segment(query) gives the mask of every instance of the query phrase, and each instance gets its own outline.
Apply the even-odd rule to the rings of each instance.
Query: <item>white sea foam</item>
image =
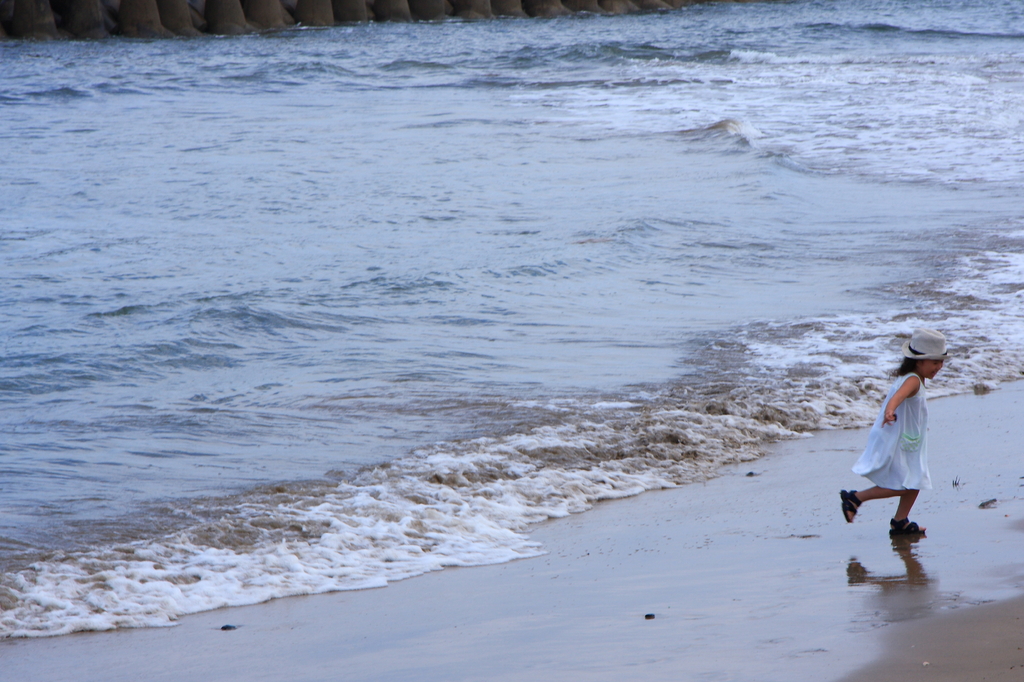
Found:
[[[250,604],[283,596],[372,587],[446,567],[488,564],[541,554],[543,550],[526,535],[531,523],[584,511],[597,502],[712,477],[723,463],[753,460],[769,442],[818,429],[867,425],[872,420],[889,381],[883,374],[898,358],[899,342],[915,326],[935,326],[948,334],[953,358],[932,388],[932,396],[990,388],[1020,377],[1024,363],[1024,254],[993,251],[964,256],[957,265],[957,277],[931,291],[915,314],[848,315],[786,323],[752,323],[733,331],[729,346],[709,348],[704,360],[722,365],[722,372],[712,366],[698,383],[674,386],[646,401],[608,401],[558,407],[577,418],[508,436],[439,444],[364,472],[338,485],[276,486],[217,503],[219,511],[207,521],[165,538],[38,561],[28,570],[6,576],[0,586],[0,635],[10,637],[45,636],[79,631],[172,624],[180,615],[231,605]],[[743,365],[740,377],[728,376]]]
[[[798,163],[817,170],[855,172],[911,180],[927,179],[951,183],[983,181],[1019,185],[1024,176],[1024,122],[1023,55],[1011,52],[979,55],[939,54],[788,54],[736,49],[725,60],[639,61],[621,66],[621,73],[605,84],[533,91],[514,95],[514,101],[544,104],[553,112],[552,120],[591,134],[628,131],[655,134],[708,128],[725,119],[759,132],[743,136],[765,150],[790,155]]]
[[[612,499],[712,474],[712,460],[644,462],[629,454],[633,435],[608,425],[584,423],[574,427],[544,428],[505,439],[482,439],[452,446],[441,446],[366,472],[326,493],[281,492],[271,500],[249,499],[233,516],[161,540],[91,552],[61,560],[37,562],[32,569],[7,578],[0,590],[2,635],[18,637],[63,634],[83,630],[168,625],[180,615],[230,605],[250,604],[277,597],[372,587],[449,566],[472,566],[536,555],[542,550],[523,533],[528,523],[585,510],[598,499]],[[721,431],[766,429],[735,417],[710,418]],[[590,467],[547,466],[545,458],[604,459]],[[250,535],[255,530],[266,538],[241,546],[230,537]],[[608,450],[623,446],[623,459],[608,459]],[[202,540],[213,536],[226,546],[211,547]],[[694,432],[694,443],[708,438]]]

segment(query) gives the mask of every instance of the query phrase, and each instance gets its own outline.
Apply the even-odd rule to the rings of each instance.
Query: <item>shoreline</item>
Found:
[[[1016,419],[1024,400],[1024,381],[984,396],[962,395],[931,400],[931,466],[936,489],[923,493],[913,515],[931,532],[918,542],[890,542],[886,526],[895,503],[865,504],[854,525],[842,522],[837,492],[861,482],[849,469],[866,440],[867,429],[816,432],[813,437],[778,443],[764,459],[726,467],[715,480],[599,504],[586,513],[540,523],[529,533],[549,554],[502,564],[440,571],[391,584],[387,588],[288,598],[183,617],[178,626],[0,641],[0,664],[15,680],[39,680],[179,680],[328,679],[343,671],[345,679],[521,679],[526,675],[542,679],[619,680],[641,674],[647,679],[798,680],[865,680],[891,665],[903,665],[932,679],[962,679],[964,671],[994,673],[1015,664],[1005,642],[1023,608],[1024,565],[1017,551],[1024,501],[1017,498],[1024,467],[1014,459],[1024,428]],[[993,632],[980,647],[957,637],[962,619]],[[940,645],[927,667],[917,660],[917,641]],[[995,498],[995,506],[979,510],[979,503]]]

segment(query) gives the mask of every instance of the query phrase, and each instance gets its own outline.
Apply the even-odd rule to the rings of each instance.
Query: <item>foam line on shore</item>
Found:
[[[142,669],[153,682],[181,679],[180,651],[189,650],[189,665],[213,682],[258,678],[321,679],[341,670],[354,679],[403,680],[413,671],[429,679],[554,679],[619,680],[640,672],[649,680],[678,680],[681,669],[693,678],[750,679],[751,671],[766,682],[800,679],[835,680],[855,670],[887,641],[930,621],[942,628],[943,614],[971,613],[979,604],[1020,594],[1019,523],[1024,506],[1019,494],[1017,450],[1024,385],[1019,383],[985,396],[964,395],[933,401],[934,475],[944,483],[921,497],[914,514],[930,527],[929,537],[902,546],[885,535],[892,504],[865,505],[854,525],[843,522],[835,489],[856,483],[848,468],[866,439],[866,430],[832,430],[780,444],[762,461],[726,468],[718,479],[596,507],[593,511],[534,526],[530,537],[548,552],[542,557],[467,570],[436,572],[380,590],[343,592],[200,614],[182,620],[181,626],[51,639],[9,640],[0,644],[5,671],[19,679],[55,682],[72,676],[85,682],[135,680]],[[969,652],[965,665],[972,675],[989,674],[988,661]],[[979,509],[979,499],[997,498],[997,506]],[[952,653],[970,648],[970,641],[950,644]],[[956,474],[964,483],[958,489],[946,483]]]

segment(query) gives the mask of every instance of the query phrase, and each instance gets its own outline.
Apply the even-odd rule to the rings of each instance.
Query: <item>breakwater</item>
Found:
[[[0,5],[0,38],[9,37],[42,40],[68,38],[95,39],[118,35],[129,37],[155,38],[209,34],[230,35],[285,28],[297,25],[324,27],[337,24],[373,21],[436,21],[451,17],[466,19],[485,19],[495,17],[558,17],[580,12],[604,14],[623,14],[645,11],[666,11],[709,1],[705,0],[1,0]]]

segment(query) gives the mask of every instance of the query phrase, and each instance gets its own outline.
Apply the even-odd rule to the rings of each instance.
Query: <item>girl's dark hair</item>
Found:
[[[893,378],[904,376],[915,371],[918,360],[914,358],[905,357],[899,367],[890,372],[890,376]]]

